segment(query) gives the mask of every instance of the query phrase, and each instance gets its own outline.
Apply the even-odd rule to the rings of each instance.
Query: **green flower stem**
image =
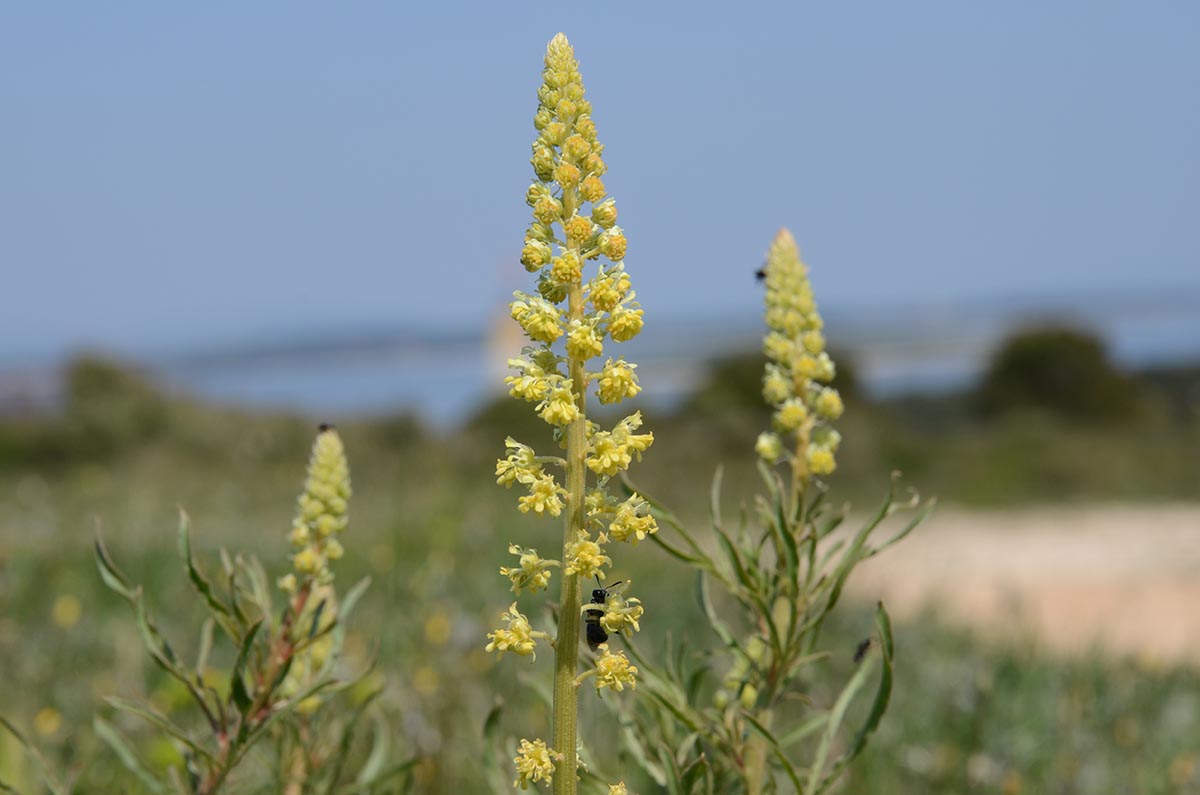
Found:
[[[575,795],[577,780],[577,717],[576,676],[580,627],[580,587],[578,574],[563,574],[559,611],[558,637],[555,647],[554,725],[552,746],[562,757],[553,784],[554,795]],[[566,488],[568,493],[565,519],[563,561],[569,560],[567,547],[584,527],[584,506],[587,446],[585,413],[587,380],[583,360],[569,356],[569,374],[581,414],[567,427]],[[574,284],[569,292],[569,320],[583,318],[584,302],[582,285]],[[564,218],[573,214],[576,201],[576,190],[565,190],[563,196]]]

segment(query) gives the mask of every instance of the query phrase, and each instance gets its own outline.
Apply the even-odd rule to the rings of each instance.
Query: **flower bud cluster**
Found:
[[[332,581],[333,576],[329,569],[329,562],[341,558],[344,550],[338,538],[347,526],[348,499],[351,495],[349,471],[342,441],[333,427],[322,426],[311,451],[306,481],[297,502],[297,511],[289,538],[294,551],[292,557],[294,572],[280,579],[279,586],[286,591],[295,591],[300,581],[310,579],[323,585]]]
[[[841,395],[830,385],[835,375],[835,366],[825,349],[822,320],[817,308],[807,271],[792,235],[785,229],[779,232],[767,254],[766,275],[765,320],[769,330],[764,340],[764,351],[768,359],[763,378],[763,397],[773,408],[773,432],[760,434],[756,444],[756,453],[769,463],[790,457],[801,480],[831,474],[836,467],[836,452],[842,437],[830,426],[844,411]]]

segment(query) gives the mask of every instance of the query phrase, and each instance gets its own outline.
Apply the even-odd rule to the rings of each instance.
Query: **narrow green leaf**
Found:
[[[893,663],[894,645],[890,619],[881,601],[877,606],[876,622],[879,633],[882,664],[880,679],[870,711],[846,752],[836,762],[828,775],[814,795],[825,790],[833,784],[852,760],[864,749],[870,736],[877,728],[888,706],[893,685]]]
[[[185,567],[190,581],[212,610],[217,614],[228,617],[232,615],[230,610],[213,592],[211,585],[197,567],[192,554],[189,531],[190,521],[186,513],[180,509],[180,518],[178,534],[178,542],[179,552],[185,563]]]
[[[354,782],[360,786],[367,786],[376,782],[384,768],[388,758],[390,745],[390,737],[386,726],[380,718],[373,721],[375,729],[372,747]]]
[[[818,786],[825,786],[833,780],[824,776],[824,769],[835,738],[845,718],[847,711],[855,696],[864,686],[871,673],[873,665],[865,661],[846,684],[828,715],[827,723],[811,767],[807,785],[810,795],[814,795],[819,791]]]
[[[361,579],[347,591],[341,601],[337,620],[339,624],[345,625],[350,615],[371,584],[372,579],[368,576]]]
[[[748,712],[743,712],[743,717],[756,733],[766,741],[773,754],[780,763],[795,789],[796,795],[803,795],[804,791],[799,776],[795,767],[789,759],[772,733]]]
[[[262,625],[262,620],[251,625],[242,641],[237,658],[230,675],[230,692],[237,709],[247,718],[251,717],[247,713],[252,704],[252,698],[246,687],[244,679],[244,670],[250,656],[257,633]]]
[[[165,785],[148,771],[124,738],[111,724],[96,716],[93,720],[93,727],[97,736],[111,748],[125,768],[134,775],[153,793],[166,793]]]
[[[783,736],[779,738],[779,743],[781,747],[787,747],[803,739],[817,731],[828,721],[829,715],[827,712],[822,712],[811,717],[787,732]]]
[[[510,780],[505,773],[509,768],[501,750],[500,721],[504,706],[503,701],[498,698],[486,717],[483,727],[484,751],[483,758],[484,768],[490,786],[497,795],[511,793],[512,789]]]
[[[195,669],[199,684],[203,684],[203,676],[204,670],[207,665],[213,642],[214,626],[214,619],[210,616],[203,622],[201,630]]]
[[[119,697],[109,697],[104,700],[114,708],[137,716],[164,732],[173,737],[193,752],[211,762],[215,761],[212,753],[195,742],[184,729],[174,724],[166,717],[146,705]]]
[[[130,586],[128,581],[116,566],[98,531],[94,539],[95,555],[99,572],[102,579],[106,586],[130,602],[135,601],[135,592]]]

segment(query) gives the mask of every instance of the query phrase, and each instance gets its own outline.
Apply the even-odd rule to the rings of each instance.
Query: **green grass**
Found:
[[[189,510],[196,552],[211,568],[222,544],[259,555],[273,575],[286,570],[286,536],[315,423],[301,418],[228,412],[120,384],[126,398],[69,407],[67,417],[0,427],[0,713],[33,734],[56,770],[78,774],[81,793],[137,792],[91,730],[93,713],[113,717],[102,696],[148,697],[164,711],[178,712],[181,698],[151,666],[142,651],[125,604],[102,587],[91,559],[90,542],[98,522],[122,568],[146,588],[151,606],[181,656],[193,655],[200,612],[174,551],[178,506]],[[395,737],[394,755],[423,754],[417,792],[481,792],[482,721],[497,697],[505,699],[504,728],[514,735],[545,722],[545,707],[483,653],[484,634],[509,600],[498,572],[509,540],[550,550],[559,543],[561,526],[516,513],[516,494],[496,487],[490,475],[506,435],[545,433],[541,425],[498,405],[456,433],[437,438],[406,418],[341,424],[356,489],[337,582],[344,588],[363,575],[375,580],[353,621],[349,665],[375,657],[386,688],[379,712]],[[1058,661],[1024,638],[992,646],[929,618],[898,627],[898,677],[894,702],[879,734],[847,782],[844,792],[1200,793],[1200,678],[1193,670],[1150,670],[1099,655]],[[835,495],[874,504],[891,468],[901,466],[922,489],[963,504],[1005,505],[1100,498],[1150,499],[1199,497],[1194,456],[1200,432],[1186,417],[1147,419],[1138,428],[1078,428],[1033,415],[980,424],[946,407],[852,405],[841,427],[845,440]],[[732,511],[757,485],[750,446],[766,415],[709,391],[675,417],[648,416],[658,442],[633,476],[648,491],[702,521],[712,470],[726,462],[726,504]],[[668,631],[705,637],[688,574],[655,551],[629,570],[646,605],[646,643]],[[845,676],[857,641],[871,630],[869,613],[850,609],[830,631],[831,677]],[[170,764],[175,752],[138,725],[116,718],[150,766]],[[0,741],[0,780],[31,783],[33,770],[9,740]],[[53,621],[55,601],[65,596],[79,599],[83,613],[71,627]],[[585,703],[586,731],[600,744],[617,729]],[[42,736],[32,729],[47,707],[61,715],[61,727]],[[547,673],[547,659],[504,659],[500,665]],[[217,649],[216,666],[229,664],[230,649]]]

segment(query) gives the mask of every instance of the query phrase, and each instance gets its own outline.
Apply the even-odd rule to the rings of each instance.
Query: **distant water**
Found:
[[[447,425],[458,421],[503,391],[504,359],[518,352],[521,344],[512,321],[500,317],[492,334],[484,329],[415,334],[399,330],[307,338],[298,335],[273,341],[154,357],[139,363],[165,386],[227,404],[295,410],[330,419],[352,415],[414,411],[434,424]],[[1117,362],[1130,368],[1160,363],[1200,361],[1200,295],[1167,294],[1131,300],[1126,296],[1065,301],[1029,300],[998,304],[844,309],[827,311],[827,333],[836,349],[851,358],[865,387],[877,394],[942,390],[965,385],[977,377],[997,343],[1014,329],[1032,324],[1057,323],[1087,328],[1103,336]],[[647,404],[673,404],[703,381],[711,359],[757,349],[761,342],[761,319],[751,316],[718,320],[650,320],[643,334],[618,350],[637,364]],[[25,403],[53,404],[58,387],[57,366],[0,373],[0,410]]]

